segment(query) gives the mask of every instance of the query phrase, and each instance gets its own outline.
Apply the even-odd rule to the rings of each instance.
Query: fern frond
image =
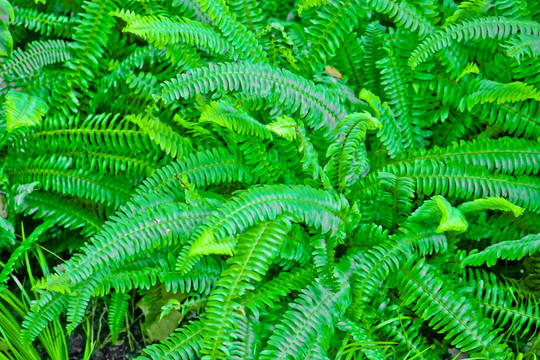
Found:
[[[238,297],[249,291],[253,288],[252,283],[260,281],[266,273],[278,251],[284,237],[290,229],[291,224],[287,218],[278,218],[270,222],[258,224],[240,236],[235,251],[235,256],[228,261],[230,267],[223,273],[221,278],[218,282],[217,287],[210,295],[206,310],[206,316],[203,321],[204,325],[202,353],[204,359],[228,358],[230,356],[227,348],[222,345],[230,340],[231,329],[239,316],[239,310]]]
[[[18,77],[25,77],[36,73],[42,68],[51,64],[67,61],[71,59],[71,53],[66,42],[62,40],[49,40],[45,41],[34,41],[28,44],[24,51],[20,49],[15,50],[11,55],[8,61],[1,64],[2,74],[2,78],[12,78],[14,75]]]
[[[256,38],[253,32],[246,28],[243,24],[239,22],[231,12],[225,2],[218,0],[197,0],[201,6],[202,11],[207,13],[221,31],[230,44],[234,47],[242,59],[253,60],[256,62],[266,62],[266,55],[262,47]]]
[[[129,197],[129,191],[131,187],[130,181],[126,180],[119,184],[118,180],[108,176],[97,174],[91,171],[82,169],[73,169],[71,166],[71,159],[64,156],[42,156],[24,163],[19,164],[15,167],[6,170],[6,174],[14,181],[22,184],[24,183],[39,182],[41,187],[44,191],[52,190],[61,194],[75,196],[110,205],[116,207],[125,202]]]
[[[376,199],[376,206],[377,222],[389,229],[394,229],[396,225],[403,223],[411,213],[412,207],[412,198],[414,194],[414,188],[415,184],[413,180],[406,177],[397,178],[394,174],[379,171],[378,176],[381,186],[381,188]]]
[[[182,42],[218,55],[226,56],[232,60],[236,60],[238,56],[230,45],[217,33],[209,26],[203,23],[185,18],[181,19],[162,16],[141,16],[129,10],[121,10],[115,12],[113,15],[121,18],[127,22],[127,26],[123,28],[123,32],[129,32],[139,36],[146,40],[155,47],[159,49],[163,48],[168,45],[172,45],[179,42]]]
[[[305,10],[309,9],[310,8],[319,6],[326,5],[327,1],[328,0],[301,0],[301,1],[298,5],[298,14],[300,14]]]
[[[27,313],[22,324],[21,337],[22,342],[29,345],[35,337],[36,338],[47,325],[47,323],[51,321],[62,312],[68,303],[68,294],[64,294],[47,292],[39,300],[35,300],[31,305],[30,312]]]
[[[355,169],[354,164],[359,160],[355,158],[355,151],[366,139],[368,130],[378,129],[382,126],[380,122],[367,113],[356,113],[347,116],[338,124],[333,134],[333,141],[328,148],[326,156],[330,159],[325,167],[325,171],[332,183],[342,190],[347,188],[355,182],[359,169]]]
[[[127,314],[130,296],[129,294],[123,293],[115,293],[111,295],[111,301],[108,313],[108,324],[112,339],[112,343],[115,344],[117,343],[120,332],[123,328],[125,323],[125,318]]]
[[[527,176],[520,176],[514,177],[506,175],[492,174],[480,168],[459,166],[455,163],[444,165],[429,161],[422,161],[411,165],[391,166],[389,171],[398,177],[405,176],[415,180],[417,191],[424,194],[434,194],[455,196],[461,198],[496,196],[502,196],[517,205],[536,212],[540,207],[540,182],[535,178]]]
[[[161,121],[157,116],[153,116],[149,111],[145,114],[134,115],[126,117],[128,118],[126,119],[138,125],[140,129],[150,137],[166,154],[172,156],[173,158],[182,157],[191,151],[191,143],[188,138],[182,137],[169,126]]]
[[[394,114],[388,103],[381,103],[381,99],[366,89],[362,89],[359,95],[359,99],[367,101],[371,107],[374,114],[381,124],[381,129],[376,133],[385,147],[389,156],[393,158],[404,152],[404,142],[403,135],[400,129],[400,127]]]
[[[538,306],[538,301],[533,297],[525,297],[512,285],[499,280],[494,274],[483,271],[476,270],[469,273],[469,277],[473,285],[475,297],[480,307],[486,316],[493,318],[498,326],[503,326],[507,328],[506,334],[528,334],[532,331],[533,336],[540,328],[540,309]]]
[[[413,125],[415,124],[411,115],[411,100],[409,97],[409,84],[410,80],[400,59],[395,53],[393,49],[387,49],[388,55],[377,62],[377,66],[380,70],[381,78],[381,85],[382,85],[392,111],[395,116],[397,125],[403,142],[403,147],[406,149],[414,145]]]
[[[74,23],[73,18],[61,15],[41,12],[36,9],[16,7],[15,10],[15,17],[13,25],[19,26],[23,26],[28,29],[38,32],[42,35],[46,35],[48,36],[53,35],[65,37],[69,37],[72,35]]]
[[[523,214],[524,210],[505,199],[501,197],[488,197],[484,199],[477,199],[470,202],[463,203],[457,207],[461,212],[466,213],[474,211],[485,210],[498,210],[512,212],[516,218]]]
[[[519,102],[513,105],[503,103],[499,104],[494,103],[484,107],[478,115],[480,117],[484,117],[489,116],[489,125],[495,124],[499,125],[507,132],[516,136],[522,136],[528,139],[536,139],[540,134],[540,121],[538,120],[540,117],[540,102],[536,101],[526,101],[522,102]]]
[[[40,123],[41,119],[47,112],[49,108],[45,101],[38,97],[30,96],[22,92],[10,90],[5,98],[5,105],[6,127],[7,131],[11,132],[18,128],[23,127],[32,126]]]
[[[266,14],[262,10],[262,6],[257,1],[253,0],[228,0],[227,3],[231,12],[236,16],[236,20],[240,22],[245,26],[251,31],[255,31],[265,26],[266,24]]]
[[[202,110],[200,120],[202,122],[212,122],[231,130],[242,135],[247,135],[256,136],[262,139],[272,139],[272,135],[268,129],[262,124],[252,117],[246,112],[241,109],[235,107],[227,101],[221,101],[219,102],[212,102],[206,105]]]
[[[358,263],[357,268],[354,273],[358,274],[352,284],[354,299],[354,303],[350,309],[355,312],[357,316],[362,313],[373,297],[380,289],[380,283],[409,259],[427,255],[446,247],[446,239],[445,235],[437,233],[434,228],[429,228],[423,229],[419,226],[410,225],[401,228],[401,233],[394,235],[387,240],[367,252]]]
[[[405,29],[413,31],[418,31],[420,36],[423,37],[432,31],[433,27],[432,23],[415,7],[406,1],[386,0],[370,0],[369,3],[371,8],[378,12],[385,14],[394,19],[396,25]]]
[[[277,325],[275,330],[269,339],[266,347],[261,353],[260,360],[299,358],[304,358],[308,350],[316,340],[319,329],[333,328],[336,321],[341,318],[351,301],[350,289],[347,282],[335,292],[331,291],[316,281],[304,289],[294,303],[290,305],[290,309],[283,315],[283,320]]]
[[[308,68],[317,69],[320,63],[324,64],[328,63],[329,58],[335,55],[336,51],[341,45],[340,39],[351,32],[358,22],[358,14],[364,12],[363,7],[358,2],[351,0],[328,0],[326,5],[321,6],[315,14],[315,19],[310,20],[312,24],[306,30],[312,43],[308,49],[309,54],[303,64]]]
[[[168,81],[163,84],[162,98],[167,104],[181,98],[190,98],[198,94],[205,94],[220,89],[226,91],[236,91],[259,96],[275,101],[285,109],[293,112],[298,111],[307,121],[308,126],[317,129],[323,128],[327,131],[334,129],[337,122],[345,116],[345,111],[336,94],[319,85],[315,85],[311,82],[286,70],[277,69],[265,64],[253,64],[245,62],[237,63],[223,63],[211,64],[206,67],[192,70],[180,75],[175,79]]]
[[[419,150],[411,152],[408,156],[404,156],[389,162],[390,166],[400,164],[430,161],[449,163],[453,162],[484,167],[488,170],[506,174],[525,175],[536,174],[540,171],[540,164],[536,160],[540,154],[540,145],[536,142],[512,137],[504,137],[497,139],[481,139],[464,142],[455,143],[445,148],[441,148],[436,146],[429,150]]]
[[[102,226],[103,222],[99,217],[74,203],[66,199],[54,194],[46,192],[34,192],[25,196],[25,202],[26,206],[24,212],[28,215],[32,215],[36,218],[52,218],[56,219],[58,225],[68,227],[74,229],[82,228],[81,235],[90,235],[100,230]]]
[[[194,320],[184,327],[179,328],[178,330],[160,343],[148,346],[143,351],[143,355],[137,358],[139,360],[149,360],[153,359],[172,360],[190,360],[196,358],[200,351],[200,346],[202,341],[203,323],[199,320]]]
[[[172,204],[166,204],[140,214],[134,222],[130,215],[123,215],[106,224],[101,232],[95,235],[89,243],[82,249],[82,253],[76,255],[62,265],[64,271],[48,277],[45,287],[50,290],[63,291],[65,287],[77,284],[90,277],[93,271],[101,267],[106,263],[111,267],[115,262],[128,260],[130,256],[134,256],[148,250],[169,245],[181,239],[186,239],[197,225],[213,213],[202,209],[191,209],[184,204]]]
[[[450,16],[445,20],[445,26],[458,23],[463,20],[469,17],[474,18],[484,14],[486,5],[486,0],[472,0],[468,1],[464,1],[459,4],[457,10]]]
[[[309,226],[318,229],[324,234],[329,233],[329,236],[342,236],[344,230],[345,214],[349,205],[344,197],[329,192],[318,190],[308,186],[264,185],[266,186],[253,187],[228,201],[217,210],[220,214],[206,223],[204,227],[200,228],[197,233],[192,245],[179,257],[178,268],[185,272],[200,257],[197,252],[210,244],[216,244],[245,231],[246,227],[261,221],[272,220],[281,214],[286,213],[292,214]]]
[[[131,200],[121,208],[121,211],[127,214],[134,214],[154,204],[158,204],[166,199],[160,199],[163,195],[174,193],[175,189],[179,188],[185,188],[188,184],[192,184],[199,188],[203,187],[210,184],[217,184],[225,182],[242,181],[249,181],[251,178],[248,169],[244,166],[244,161],[238,154],[229,152],[225,149],[221,148],[214,148],[190,154],[182,159],[167,165],[159,169],[150,177],[145,180],[135,191],[135,193]]]
[[[235,360],[255,359],[258,358],[261,346],[262,336],[261,331],[262,324],[253,317],[248,317],[244,318],[240,317],[236,328],[232,334],[233,341],[228,346],[230,355],[230,359]]]
[[[398,287],[406,305],[414,303],[414,309],[424,320],[429,321],[429,326],[439,333],[446,333],[446,338],[451,339],[452,344],[463,351],[467,351],[472,355],[480,355],[482,359],[507,359],[508,354],[504,346],[498,345],[502,338],[492,328],[492,320],[481,316],[474,303],[448,289],[440,279],[421,261],[413,267],[402,268],[398,275]]]
[[[463,261],[463,266],[479,266],[485,263],[488,266],[492,266],[496,264],[498,260],[519,260],[526,256],[535,254],[536,252],[540,250],[540,234],[532,234],[518,240],[505,241],[489,246],[482,251],[478,252],[474,249]]]
[[[507,56],[515,58],[519,63],[522,57],[532,57],[532,58],[540,56],[540,40],[538,36],[533,36],[521,34],[517,37],[509,40],[509,42],[505,45],[503,47],[506,51]]]
[[[520,101],[531,99],[540,101],[540,92],[537,91],[535,87],[526,84],[522,82],[515,82],[504,84],[489,80],[472,81],[469,86],[468,93],[462,100],[460,107],[462,111],[466,106],[469,111],[477,104],[483,104],[487,102],[507,103],[510,102],[514,103]]]
[[[413,68],[417,67],[420,63],[428,59],[431,55],[444,48],[450,45],[452,40],[459,42],[464,41],[469,41],[478,39],[495,38],[499,40],[518,33],[527,35],[536,36],[540,35],[540,23],[532,21],[508,19],[503,17],[487,17],[479,19],[468,20],[456,25],[451,25],[440,30],[431,35],[420,44],[412,53],[408,61],[409,65]]]

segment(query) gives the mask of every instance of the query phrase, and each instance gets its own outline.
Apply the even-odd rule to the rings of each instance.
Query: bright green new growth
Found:
[[[0,266],[0,317],[7,319],[3,301],[30,282],[37,300],[21,313],[18,325],[0,323],[0,360],[19,353],[38,354],[30,345],[62,322],[66,335],[90,329],[89,307],[103,315],[107,342],[128,344],[137,304],[144,304],[143,337],[173,318],[175,329],[165,338],[143,348],[138,359],[315,359],[358,360],[446,359],[456,350],[469,359],[533,359],[540,356],[540,177],[540,5],[539,1],[333,0],[264,1],[244,0],[121,0],[47,1],[46,5],[33,5],[24,0],[0,0],[0,248],[6,259]],[[20,274],[22,261],[42,247],[57,267],[28,282]]]

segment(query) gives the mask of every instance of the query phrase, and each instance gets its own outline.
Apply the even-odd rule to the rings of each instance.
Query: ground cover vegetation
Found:
[[[113,345],[131,344],[123,358],[154,359],[448,359],[536,359],[539,353],[540,226],[540,2],[536,0],[404,0],[301,0],[297,1],[203,0],[0,0],[0,254],[0,359],[89,359]],[[74,354],[75,341],[82,347]]]

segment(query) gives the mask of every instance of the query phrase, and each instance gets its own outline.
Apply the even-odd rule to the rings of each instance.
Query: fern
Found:
[[[85,358],[123,340],[128,348],[141,350],[140,359],[441,359],[456,351],[475,359],[533,359],[539,351],[538,230],[540,203],[540,112],[538,48],[540,7],[536,1],[334,0],[303,0],[292,2],[241,0],[49,0],[47,4],[29,5],[20,0],[0,0],[0,245],[5,260],[0,266],[0,359],[41,353],[32,343],[37,337],[52,359],[69,356],[62,334],[85,334]],[[44,265],[51,260],[57,266],[51,271]]]
[[[424,61],[428,59],[430,55],[449,45],[452,40],[461,41],[469,41],[475,39],[479,39],[494,38],[501,39],[517,33],[527,35],[538,36],[540,30],[540,26],[537,22],[531,21],[515,20],[496,17],[489,17],[469,21],[465,21],[457,25],[453,25],[438,31],[424,41],[411,55],[409,61],[409,65],[414,68]]]

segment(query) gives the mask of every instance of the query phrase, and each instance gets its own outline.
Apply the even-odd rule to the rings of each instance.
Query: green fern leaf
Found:
[[[6,95],[5,102],[5,109],[7,124],[7,131],[11,132],[18,128],[39,124],[42,118],[48,112],[48,105],[41,98],[30,96],[21,92],[11,91]]]
[[[224,55],[234,60],[238,57],[235,53],[233,48],[217,33],[208,25],[192,20],[186,18],[180,19],[161,16],[141,16],[136,14],[129,10],[116,11],[113,15],[121,18],[128,23],[122,31],[132,33],[141,37],[160,50],[166,46],[181,42],[206,50],[214,54]]]
[[[260,360],[266,360],[304,358],[308,350],[314,342],[320,329],[332,328],[344,313],[351,301],[350,289],[347,282],[336,292],[331,291],[316,281],[303,290],[295,302],[290,305],[290,309],[283,315],[283,320],[277,325],[275,330],[269,339],[266,347],[261,353]]]
[[[201,257],[198,253],[199,249],[203,249],[209,244],[218,243],[244,231],[246,227],[261,221],[272,220],[282,213],[292,214],[302,220],[306,225],[319,229],[324,234],[329,233],[330,236],[342,236],[346,219],[345,214],[349,205],[344,197],[312,188],[308,186],[301,186],[291,187],[283,185],[253,187],[230,200],[217,210],[221,215],[215,217],[197,232],[192,245],[179,258],[177,268],[185,272]]]
[[[354,177],[359,175],[355,174],[354,163],[359,160],[354,158],[355,154],[354,150],[366,139],[368,130],[379,129],[382,125],[378,120],[372,117],[367,113],[356,113],[347,116],[338,124],[333,134],[334,141],[328,146],[327,156],[329,160],[325,168],[327,175],[336,186],[342,190],[347,188],[355,181]]]
[[[123,328],[125,323],[125,318],[127,314],[129,303],[130,295],[125,293],[114,293],[111,297],[111,301],[109,310],[108,315],[108,322],[113,344],[117,343],[120,332]]]
[[[294,112],[298,111],[303,116],[307,118],[307,125],[315,129],[323,128],[329,131],[335,128],[336,123],[345,116],[345,112],[336,94],[299,76],[293,74],[286,70],[280,70],[264,64],[253,64],[245,62],[237,63],[219,63],[196,69],[180,75],[176,78],[163,84],[162,98],[167,104],[181,98],[190,98],[198,94],[205,94],[220,89],[227,91],[238,91],[248,94],[257,95],[275,101],[286,109]]]
[[[488,246],[485,250],[478,252],[475,249],[468,257],[463,260],[463,266],[479,266],[485,263],[488,266],[492,266],[496,264],[498,260],[519,260],[526,256],[534,254],[540,250],[540,234],[532,234],[534,235],[529,235],[519,240],[504,241],[494,245]]]
[[[206,317],[203,322],[205,327],[203,335],[204,339],[202,349],[203,359],[229,358],[229,352],[222,344],[230,340],[231,331],[236,318],[240,316],[239,311],[238,297],[251,290],[253,286],[252,283],[260,281],[268,270],[273,259],[277,254],[283,238],[290,229],[291,224],[287,218],[279,218],[270,222],[258,224],[240,236],[235,252],[235,256],[228,261],[230,267],[223,273],[221,278],[218,282],[217,287],[210,295],[207,306]]]
[[[492,328],[492,320],[481,317],[475,304],[463,297],[459,296],[444,286],[442,280],[435,276],[422,261],[412,267],[403,268],[398,275],[398,286],[406,305],[415,303],[414,310],[421,315],[423,319],[430,321],[429,325],[439,333],[446,333],[446,338],[451,339],[451,343],[463,351],[467,351],[472,355],[483,352],[480,358],[485,359],[507,359],[504,347],[498,345],[502,338]]]
[[[268,129],[262,124],[245,112],[233,106],[228,101],[222,101],[218,102],[212,102],[204,107],[201,112],[200,122],[212,122],[229,129],[239,134],[256,136],[262,139],[272,139],[272,135]]]
[[[540,24],[534,21],[516,20],[499,17],[487,17],[462,22],[456,25],[451,25],[442,29],[431,35],[425,40],[414,50],[409,59],[409,65],[414,68],[427,59],[433,54],[451,44],[452,39],[459,42],[478,39],[495,38],[500,40],[514,34],[519,33],[527,35],[536,36],[540,35]]]
[[[191,322],[186,326],[181,328],[160,343],[148,346],[143,351],[144,355],[137,358],[137,360],[149,360],[153,359],[172,360],[190,360],[196,358],[199,353],[202,340],[201,334],[204,329],[201,321],[196,320]]]

